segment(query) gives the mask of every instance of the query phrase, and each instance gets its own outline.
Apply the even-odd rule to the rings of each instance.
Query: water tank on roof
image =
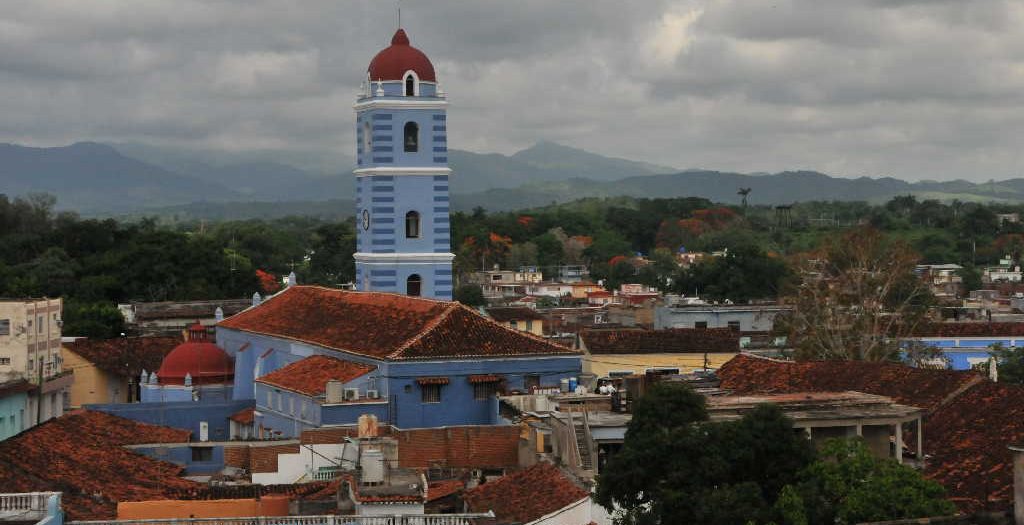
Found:
[[[384,482],[385,469],[384,456],[382,451],[377,449],[368,449],[363,450],[360,462],[361,470],[361,478],[360,482],[363,484],[379,484]]]
[[[325,402],[329,404],[336,403],[340,403],[344,401],[344,383],[336,380],[329,380],[326,384],[325,394],[326,398]]]

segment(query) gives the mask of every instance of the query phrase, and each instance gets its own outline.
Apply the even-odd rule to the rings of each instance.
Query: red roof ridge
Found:
[[[460,303],[456,302],[447,302],[448,304],[444,312],[434,318],[418,333],[396,349],[396,350],[387,356],[387,358],[396,359],[410,347],[415,343],[421,340],[426,335],[432,332],[460,306],[465,306]]]
[[[567,351],[561,353],[582,355],[583,353],[566,347],[562,347],[542,337],[532,333],[515,329],[497,322],[481,314],[476,310],[467,306],[458,303],[460,306],[506,331],[532,339],[536,341],[555,346],[559,346],[560,350],[564,349]]]

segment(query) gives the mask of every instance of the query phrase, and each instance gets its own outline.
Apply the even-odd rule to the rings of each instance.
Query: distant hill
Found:
[[[13,196],[36,192],[45,192],[58,196],[60,208],[88,211],[105,211],[112,212],[179,203],[187,203],[202,198],[221,200],[238,200],[242,195],[225,187],[201,178],[186,176],[122,155],[112,147],[100,144],[83,142],[64,147],[38,148],[0,143],[0,192]]]
[[[171,214],[189,218],[244,218],[296,213],[323,216],[350,213],[335,206],[353,200],[352,158],[335,152],[304,155],[296,152],[264,151],[230,152],[200,149],[170,148],[131,143],[111,145],[83,142],[64,147],[36,148],[0,143],[0,191],[11,196],[43,191],[58,196],[58,208],[77,210],[89,215]],[[625,196],[643,198],[695,196],[725,203],[739,203],[738,188],[751,188],[749,203],[773,205],[815,200],[850,200],[883,201],[902,193],[943,200],[1024,202],[1024,179],[979,183],[960,180],[908,182],[893,178],[838,178],[812,171],[746,174],[703,170],[681,171],[647,163],[605,156],[549,142],[542,142],[512,155],[488,154],[451,150],[448,157],[454,173],[452,205],[458,211],[480,206],[492,211],[528,208],[592,197]]]

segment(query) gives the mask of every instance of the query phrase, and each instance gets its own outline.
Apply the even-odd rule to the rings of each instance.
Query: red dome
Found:
[[[403,29],[398,29],[393,38],[390,46],[377,54],[370,63],[368,71],[371,82],[380,80],[387,81],[402,80],[406,72],[410,70],[414,71],[420,81],[436,82],[434,69],[431,62],[424,53],[410,45],[409,39]]]
[[[174,349],[165,357],[157,373],[158,381],[162,384],[184,384],[186,374],[190,374],[194,385],[203,384],[210,384],[230,382],[233,378],[233,361],[224,350],[212,343],[201,341],[187,341]]]

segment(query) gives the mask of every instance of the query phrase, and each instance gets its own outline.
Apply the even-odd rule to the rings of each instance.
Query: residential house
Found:
[[[539,312],[546,318],[545,327],[549,335],[555,336],[566,334],[574,336],[581,330],[598,326],[609,326],[607,309],[603,307],[591,307],[563,307],[546,309]]]
[[[774,319],[781,313],[787,311],[786,307],[777,304],[757,305],[721,305],[673,303],[656,309],[654,327],[658,329],[671,328],[730,328],[744,332],[771,332],[774,326]]]
[[[925,264],[916,266],[915,271],[938,299],[950,299],[954,300],[960,297],[963,283],[960,273],[964,268],[957,264]]]
[[[589,279],[590,273],[586,265],[562,265],[557,267],[556,267],[554,272],[559,282],[571,283],[585,281]]]
[[[217,343],[235,359],[234,399],[255,399],[259,405],[257,423],[288,434],[294,431],[301,404],[293,406],[282,390],[280,406],[275,394],[273,408],[266,406],[266,383],[259,387],[263,394],[257,398],[256,379],[317,354],[375,369],[364,375],[357,396],[353,390],[340,404],[350,406],[331,410],[351,415],[350,424],[369,407],[381,421],[404,428],[498,423],[496,392],[528,389],[539,386],[557,386],[563,378],[578,375],[581,367],[579,353],[527,333],[506,328],[459,303],[382,293],[342,291],[312,286],[294,286],[217,325]],[[379,399],[368,398],[372,390]]]
[[[28,404],[28,393],[36,387],[24,379],[12,379],[0,383],[0,441],[4,440],[19,433],[26,428],[26,412]]]
[[[1008,255],[1001,258],[998,265],[985,267],[982,273],[982,282],[987,284],[996,283],[1017,283],[1022,282],[1022,276],[1024,276],[1019,265],[1015,265],[1012,256]]]
[[[494,512],[496,525],[588,525],[593,522],[592,513],[593,504],[590,493],[577,485],[557,467],[547,462],[541,462],[526,469],[466,490],[463,496],[467,509],[474,512]]]
[[[717,368],[737,355],[740,350],[740,333],[727,328],[707,329],[678,329],[652,330],[633,328],[614,329],[590,329],[581,331],[577,338],[576,348],[584,352],[583,371],[597,378],[616,376],[625,376],[650,372],[688,373],[696,369]]]
[[[496,264],[493,270],[475,272],[470,276],[469,281],[481,286],[484,297],[490,301],[512,299],[523,296],[526,292],[526,284],[543,282],[543,276],[537,267],[521,267],[517,270],[502,270]]]
[[[1024,323],[1008,322],[946,322],[926,324],[918,327],[912,337],[906,339],[903,343],[917,342],[942,351],[941,362],[935,362],[936,366],[958,370],[969,370],[976,369],[989,361],[992,347],[997,344],[1007,348],[1024,347]]]
[[[139,401],[140,374],[157,370],[166,356],[183,341],[180,337],[131,337],[112,339],[76,339],[63,345],[64,368],[73,372],[74,381],[69,390],[69,408],[78,408],[88,404],[127,403]]]
[[[212,326],[224,318],[236,314],[253,305],[253,301],[249,299],[229,299],[225,300],[189,301],[138,302],[119,304],[118,308],[124,317],[126,326],[131,332],[141,335],[177,335],[195,323],[205,326]]]
[[[534,334],[540,336],[544,335],[544,317],[535,310],[528,307],[492,307],[485,310],[486,314],[496,322],[506,327]]]
[[[994,383],[973,372],[914,368],[898,364],[830,361],[812,362],[787,362],[755,357],[744,354],[733,359],[718,371],[722,387],[736,394],[819,392],[853,390],[892,398],[896,403],[923,408],[923,450],[925,457],[924,474],[945,486],[948,495],[964,513],[1009,510],[1013,504],[1013,454],[1009,447],[1024,442],[1024,408],[1019,401],[1024,395],[1024,385]]]
[[[61,415],[64,410],[68,388],[73,380],[72,375],[63,371],[61,349],[62,299],[44,299],[0,300],[0,378],[13,379],[25,379],[38,387],[28,391],[28,403],[26,410],[25,428]]]

